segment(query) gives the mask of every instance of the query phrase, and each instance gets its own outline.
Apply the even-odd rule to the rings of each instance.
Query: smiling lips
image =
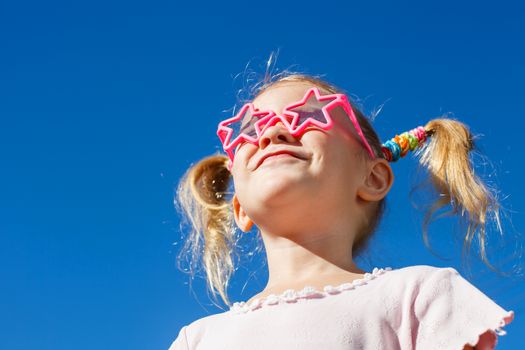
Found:
[[[282,151],[271,152],[267,154],[266,154],[260,158],[256,167],[257,168],[267,159],[271,157],[275,157],[279,156],[282,157],[286,157],[290,156],[299,159],[304,160],[305,158],[300,156],[297,154],[293,152],[285,150],[280,150]]]

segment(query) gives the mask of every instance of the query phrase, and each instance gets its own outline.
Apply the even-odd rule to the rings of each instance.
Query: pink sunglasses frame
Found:
[[[330,115],[330,111],[334,108],[340,106],[344,109],[347,115],[352,123],[364,146],[372,159],[376,158],[372,149],[366,139],[348,100],[344,94],[334,94],[322,95],[317,87],[311,87],[305,94],[301,101],[288,105],[284,110],[282,115],[278,115],[273,111],[260,111],[251,103],[246,103],[241,109],[238,114],[233,117],[220,122],[218,126],[217,134],[221,141],[224,150],[228,155],[230,159],[228,166],[230,170],[234,159],[234,151],[237,146],[244,142],[248,142],[257,145],[260,138],[263,135],[267,128],[281,122],[293,136],[297,136],[303,133],[306,128],[312,125],[324,130],[330,129],[333,125],[333,121]],[[306,104],[313,94],[318,101],[331,101],[321,108],[327,123],[324,123],[309,117],[298,126],[299,114],[293,110]],[[234,129],[228,126],[240,121],[247,112],[251,112],[251,116],[260,118],[254,125],[257,136],[253,137],[242,132],[232,140]]]

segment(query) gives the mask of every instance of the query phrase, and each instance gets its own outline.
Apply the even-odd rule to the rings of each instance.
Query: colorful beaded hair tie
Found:
[[[412,151],[423,144],[427,140],[427,136],[430,136],[430,133],[427,133],[423,127],[420,126],[416,128],[409,131],[396,136],[390,140],[386,141],[382,146],[382,151],[384,156],[387,161],[392,162],[397,161],[400,157],[404,157],[408,152],[409,150]]]

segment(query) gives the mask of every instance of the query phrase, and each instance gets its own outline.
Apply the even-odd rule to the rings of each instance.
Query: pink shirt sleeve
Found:
[[[417,349],[462,349],[467,344],[479,349],[494,349],[497,343],[497,336],[506,334],[501,328],[512,321],[514,317],[513,311],[506,311],[466,280],[454,268],[443,268],[436,270],[422,283],[414,301],[414,311],[417,327],[415,336]]]
[[[189,350],[186,333],[187,326],[184,326],[180,331],[177,337],[168,350]]]

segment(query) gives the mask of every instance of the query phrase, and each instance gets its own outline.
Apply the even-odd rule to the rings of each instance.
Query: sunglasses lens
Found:
[[[254,125],[257,120],[252,119],[251,122],[248,123],[243,126],[241,126],[240,133],[241,133],[252,138],[256,138],[257,136],[256,130]]]
[[[240,112],[244,113],[239,120],[232,123],[227,126],[233,130],[229,145],[236,142],[240,139],[242,139],[241,135],[242,135],[254,138],[257,136],[255,127],[254,126],[258,118],[253,117],[252,112],[249,107]]]
[[[296,127],[301,127],[308,120],[312,121],[312,120],[322,124],[327,124],[328,121],[322,109],[322,104],[317,105],[317,104],[310,103],[300,107],[293,110],[298,116]]]

